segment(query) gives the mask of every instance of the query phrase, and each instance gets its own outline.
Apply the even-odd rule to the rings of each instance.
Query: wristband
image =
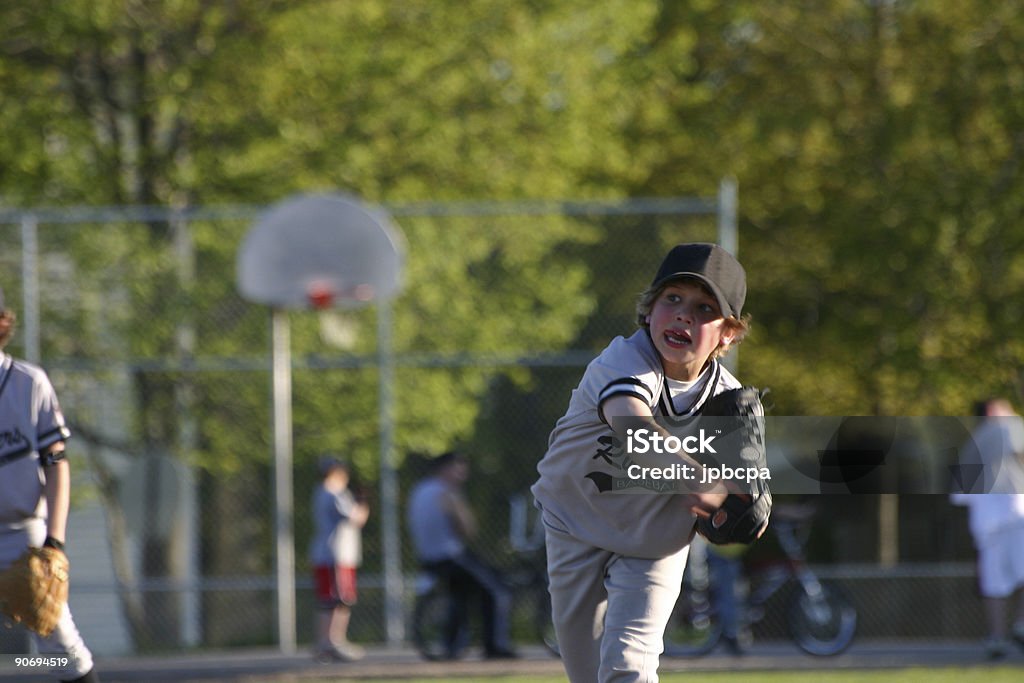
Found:
[[[62,552],[64,551],[64,543],[58,540],[51,536],[47,536],[43,543],[43,547],[48,547],[56,549]]]
[[[55,465],[65,458],[66,454],[64,449],[60,449],[47,452],[41,456],[42,465],[47,467]]]

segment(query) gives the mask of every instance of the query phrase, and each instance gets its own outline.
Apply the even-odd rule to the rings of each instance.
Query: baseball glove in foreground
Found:
[[[730,493],[718,511],[706,518],[698,518],[697,531],[713,544],[750,543],[757,539],[768,523],[773,501],[766,480],[755,476],[746,483],[747,490],[740,494]],[[734,452],[738,454],[743,466],[759,471],[767,470],[767,464],[764,437],[764,413],[759,391],[751,386],[724,392],[710,398],[701,411],[704,416],[720,418],[735,418],[727,437]]]
[[[43,636],[48,636],[57,625],[68,597],[69,564],[66,555],[59,550],[47,547],[43,548],[31,547],[5,571],[0,574],[0,611],[15,621]]]

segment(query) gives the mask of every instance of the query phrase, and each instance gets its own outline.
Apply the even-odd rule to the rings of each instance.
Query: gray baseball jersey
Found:
[[[45,519],[46,509],[43,493],[44,480],[40,462],[40,452],[70,437],[55,393],[45,372],[39,367],[0,353],[0,536],[4,531],[20,528],[33,519]]]
[[[625,394],[637,397],[650,407],[654,416],[684,418],[697,414],[710,396],[741,386],[737,379],[716,361],[712,360],[691,400],[683,407],[675,405],[663,371],[661,360],[646,330],[641,329],[628,338],[618,337],[588,366],[579,385],[573,392],[567,412],[557,423],[550,437],[548,450],[538,466],[539,478],[531,490],[547,524],[593,546],[628,556],[650,558],[666,557],[678,551],[688,543],[695,519],[677,495],[664,493],[632,495],[614,492],[614,480],[624,476],[622,456],[614,452],[613,432],[600,411],[601,404],[613,396]]]

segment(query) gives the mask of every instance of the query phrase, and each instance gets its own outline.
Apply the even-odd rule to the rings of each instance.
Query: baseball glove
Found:
[[[62,551],[48,547],[41,548],[31,547],[6,570],[0,574],[0,611],[15,621],[43,636],[48,636],[56,626],[60,618],[68,597],[69,564],[66,556]]]
[[[708,399],[701,411],[703,416],[731,419],[714,421],[723,424],[724,442],[729,444],[728,453],[738,456],[737,466],[747,469],[752,468],[760,472],[767,468],[764,434],[764,412],[759,391],[751,386],[724,392]],[[712,544],[753,543],[768,524],[773,500],[766,480],[759,476],[746,479],[732,481],[742,489],[740,493],[730,493],[720,508],[712,516],[698,518],[696,530]]]

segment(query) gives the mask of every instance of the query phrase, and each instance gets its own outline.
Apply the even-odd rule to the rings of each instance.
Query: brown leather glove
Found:
[[[69,561],[62,551],[49,547],[39,548],[31,547],[6,570],[0,574],[0,610],[13,620],[43,636],[48,636],[57,625],[68,598],[69,578]]]

